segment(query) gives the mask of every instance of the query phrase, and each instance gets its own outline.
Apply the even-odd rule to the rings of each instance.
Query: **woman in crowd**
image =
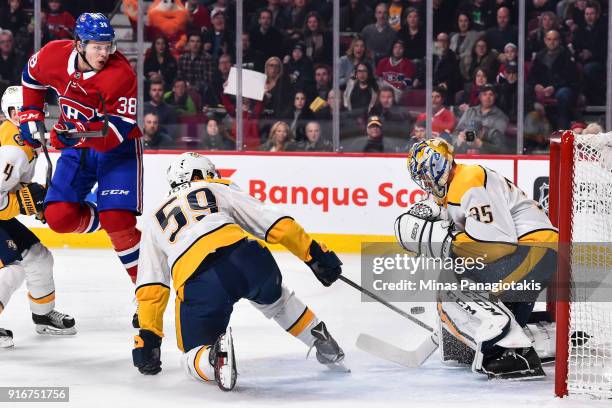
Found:
[[[411,60],[421,60],[425,57],[426,49],[426,37],[424,27],[421,26],[419,11],[415,8],[407,8],[405,23],[396,36],[404,42],[405,50],[405,57]]]
[[[304,28],[303,41],[306,47],[306,56],[309,57],[314,64],[322,63],[323,64],[332,65],[332,59],[333,41],[331,33],[326,31],[320,16],[317,12],[310,12],[306,17]]]
[[[293,104],[290,108],[286,110],[283,116],[287,121],[290,129],[295,136],[297,142],[304,140],[305,136],[305,124],[314,118],[314,114],[306,104],[307,100],[306,95],[304,91],[298,90],[295,94]]]
[[[348,82],[344,94],[344,103],[346,108],[353,113],[353,117],[365,116],[368,111],[374,106],[377,100],[378,86],[370,65],[363,63],[359,63],[355,66],[354,75]]]
[[[469,59],[461,62],[460,67],[461,73],[465,80],[471,80],[475,75],[476,69],[482,69],[486,71],[488,77],[492,77],[491,73],[497,73],[499,64],[497,58],[497,51],[490,49],[485,38],[481,38],[475,43]]]
[[[474,77],[472,81],[465,84],[464,89],[463,95],[459,103],[459,109],[462,113],[466,111],[469,107],[479,105],[479,97],[478,99],[479,92],[482,87],[489,82],[489,79],[487,71],[481,68],[477,68],[475,72]]]
[[[466,13],[459,13],[457,17],[457,32],[452,33],[450,37],[450,49],[455,52],[460,61],[463,63],[469,59],[474,46],[481,35],[480,32],[473,30],[470,16]]]
[[[264,70],[266,77],[265,89],[264,108],[268,111],[270,116],[275,117],[279,117],[289,103],[290,91],[289,93],[290,85],[286,76],[285,77],[282,61],[277,57],[271,57],[266,61]]]
[[[289,127],[286,122],[281,121],[277,121],[272,127],[269,133],[268,140],[262,146],[260,150],[265,151],[273,152],[277,152],[295,150],[295,147],[293,141],[293,135]]]
[[[352,41],[347,51],[346,55],[340,58],[339,69],[339,82],[340,88],[344,89],[346,87],[347,83],[352,76],[358,63],[363,63],[372,67],[373,65],[373,59],[372,54],[366,47],[364,40],[360,36],[356,36]]]
[[[167,39],[162,35],[156,37],[150,49],[146,53],[144,63],[144,71],[149,80],[154,74],[161,74],[167,89],[174,81],[177,74],[177,62],[170,52]]]
[[[200,142],[199,148],[205,150],[235,150],[235,143],[232,142],[223,123],[218,120],[215,116],[210,116],[204,129],[204,133]]]

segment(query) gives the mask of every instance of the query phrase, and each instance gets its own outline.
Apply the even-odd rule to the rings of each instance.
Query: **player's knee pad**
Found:
[[[54,261],[51,253],[46,247],[39,243],[33,245],[22,254],[23,258],[22,264],[25,270],[26,276],[26,282],[31,311],[36,314],[45,314],[54,309],[55,292],[53,276],[53,265]]]
[[[200,381],[206,382],[215,381],[214,372],[214,367],[210,364],[209,360],[210,346],[206,345],[202,345],[192,349],[181,356],[181,365],[186,375]]]
[[[319,323],[317,316],[295,296],[294,292],[290,290],[283,284],[281,294],[278,300],[270,304],[266,305],[251,302],[254,306],[262,312],[266,318],[272,318],[286,331],[296,337],[309,346],[314,342],[314,338],[311,333],[310,330]]]
[[[50,202],[46,207],[44,212],[46,221],[52,230],[59,233],[89,233],[99,230],[100,226],[98,211],[95,204],[87,202],[83,204],[67,202]]]
[[[25,278],[25,271],[20,262],[15,262],[11,264],[0,268],[0,301],[2,309],[6,307],[12,295],[22,284]]]
[[[139,244],[141,236],[141,232],[136,227],[136,218],[133,212],[125,210],[108,210],[100,212],[100,220],[102,228],[106,230],[116,252],[133,282],[137,281],[136,280],[138,259],[139,255]]]

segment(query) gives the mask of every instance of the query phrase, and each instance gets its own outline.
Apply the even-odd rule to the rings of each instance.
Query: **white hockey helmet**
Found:
[[[12,107],[18,111],[22,108],[23,104],[23,99],[22,86],[9,86],[5,91],[1,99],[1,108],[3,113],[6,118],[10,120],[9,108]]]
[[[173,188],[184,183],[192,181],[193,177],[196,176],[203,180],[207,178],[218,178],[219,176],[213,163],[206,157],[194,152],[186,152],[178,156],[176,160],[171,163],[167,170],[167,179],[172,189]]]

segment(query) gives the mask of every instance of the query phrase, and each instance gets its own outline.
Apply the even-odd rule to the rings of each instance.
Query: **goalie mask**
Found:
[[[454,150],[452,146],[444,140],[439,138],[435,138],[413,144],[408,156],[408,168],[412,179],[416,183],[424,190],[434,196],[440,202],[446,195],[448,190],[447,185],[454,158]]]
[[[213,163],[206,157],[197,153],[191,152],[180,154],[178,157],[167,169],[167,179],[172,189],[173,188],[184,183],[191,182],[195,176],[202,180],[210,178],[220,178]]]

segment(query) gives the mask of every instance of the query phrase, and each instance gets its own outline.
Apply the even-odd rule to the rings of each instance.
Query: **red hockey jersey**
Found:
[[[93,71],[83,72],[77,70],[77,53],[73,41],[67,40],[51,41],[39,51],[31,56],[22,74],[24,109],[35,108],[42,109],[47,89],[51,88],[57,93],[60,110],[60,122],[102,123],[105,107],[109,122],[109,132],[104,138],[89,138],[78,147],[89,147],[102,152],[112,149],[127,139],[137,138],[143,136],[136,122],[137,98],[137,83],[135,74],[126,58],[119,51],[112,54],[103,69],[98,72]]]

